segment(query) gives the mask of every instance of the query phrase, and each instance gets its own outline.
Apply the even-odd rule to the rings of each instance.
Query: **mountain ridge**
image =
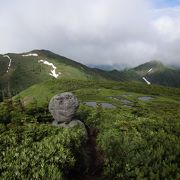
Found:
[[[144,82],[148,84],[157,84],[166,86],[179,87],[180,87],[180,71],[170,66],[165,65],[161,62],[156,60],[154,60],[145,63],[133,68],[120,71],[114,70],[109,72],[109,75],[119,81],[137,81]]]
[[[180,71],[177,70],[163,64],[159,61],[154,60],[140,65],[134,68],[128,69],[121,71],[115,70],[107,71],[96,68],[92,68],[63,56],[54,53],[48,50],[36,50],[38,49],[27,52],[19,53],[9,53],[0,55],[0,89],[2,96],[12,96],[22,91],[31,86],[54,78],[67,79],[93,80],[98,80],[129,81],[127,82],[138,81],[144,83],[164,85],[165,86],[180,87]]]
[[[84,79],[105,79],[101,75],[86,66],[82,64],[67,58],[63,56],[58,55],[50,51],[46,50],[33,50],[33,51],[22,53],[8,53],[4,55],[0,55],[0,86],[1,90],[7,91],[11,91],[12,94],[16,94],[21,91],[31,86],[31,85],[39,83],[53,78],[57,78]],[[12,60],[10,68],[9,66],[9,58],[13,59]],[[9,67],[9,71],[7,72],[7,67]],[[10,94],[10,92],[6,92],[6,94]]]

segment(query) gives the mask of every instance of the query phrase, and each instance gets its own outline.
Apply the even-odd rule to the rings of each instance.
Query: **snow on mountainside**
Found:
[[[61,73],[61,72],[56,73],[58,72],[56,72],[57,68],[54,64],[49,62],[45,60],[38,60],[38,63],[42,63],[51,67],[52,69],[50,73],[48,74],[51,76],[55,78],[58,78]],[[26,54],[23,54],[22,57],[36,57],[40,56],[36,53],[30,53]]]
[[[37,57],[39,55],[36,53],[30,53],[28,54],[24,54],[21,56],[26,57],[31,57],[32,56]]]
[[[8,73],[11,66],[12,60],[8,55],[5,55],[2,57],[10,59],[9,60],[9,62],[8,67],[6,72]]]
[[[55,77],[53,78],[58,78],[58,76],[62,73],[60,72],[57,73],[56,71],[57,67],[52,63],[49,62],[45,60],[40,60],[37,62],[42,63],[44,64],[52,67],[51,73],[49,73],[49,75]]]
[[[151,84],[145,77],[141,78],[149,85]]]
[[[103,80],[126,81],[133,82],[133,81],[145,83],[149,85],[158,84],[167,86],[180,87],[180,71],[170,68],[157,61],[152,61],[141,65],[135,68],[128,69],[121,71],[116,70],[110,71],[105,71],[95,68],[90,68],[82,64],[67,58],[51,52],[46,50],[34,50],[32,51],[18,54],[14,53],[7,53],[9,54],[0,55],[0,90],[9,93],[10,90],[14,95],[25,89],[35,84],[39,83],[53,79],[69,79],[92,80]]]
[[[153,70],[151,69],[153,68],[149,69],[148,73],[149,73]]]
[[[145,77],[141,78],[149,85],[151,84]],[[150,68],[147,73],[147,74],[151,72],[152,70],[152,68]]]
[[[94,69],[89,68],[82,64],[67,58],[54,53],[47,50],[33,50],[33,51],[22,53],[11,53],[0,55],[0,91],[2,91],[6,94],[16,94],[35,84],[54,79],[75,79],[86,80],[90,79],[99,80],[103,80],[107,79],[98,71],[97,73]]]

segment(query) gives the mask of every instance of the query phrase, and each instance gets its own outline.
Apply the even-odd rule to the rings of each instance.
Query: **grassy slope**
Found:
[[[150,61],[150,62],[143,64],[135,68],[129,69],[130,70],[119,71],[115,70],[105,73],[104,76],[108,77],[114,80],[121,81],[138,81],[143,82],[145,83],[142,78],[144,76],[153,84],[154,84],[173,87],[180,87],[180,71],[173,69],[162,64],[161,62],[157,61]],[[146,73],[152,68],[153,69],[150,73]]]
[[[153,72],[157,72],[157,71],[159,72],[165,70],[167,67],[162,64],[161,62],[157,61],[151,61],[146,63],[145,63],[139,66],[134,68],[133,70],[137,72],[139,75],[144,76],[146,75],[148,71],[152,68],[153,70]]]
[[[151,86],[145,85],[142,83],[124,83],[109,81],[97,81],[75,80],[67,80],[63,79],[65,80],[52,80],[31,86],[31,87],[14,97],[16,98],[20,97],[23,98],[28,101],[33,98],[32,97],[36,99],[38,101],[39,105],[44,104],[48,100],[54,95],[61,92],[67,91],[71,91],[75,92],[80,98],[85,100],[88,97],[94,97],[94,100],[96,100],[96,97],[102,97],[109,101],[108,95],[109,96],[113,96],[115,91],[116,93],[114,94],[118,95],[118,93],[126,93],[128,92],[148,95],[159,96],[164,96],[168,97],[172,99],[179,100],[180,95],[180,91],[179,89],[171,88],[165,88],[161,86]],[[109,93],[106,93],[108,89]],[[81,96],[80,96],[77,94],[81,94]]]
[[[166,68],[167,69],[161,70],[163,71],[156,72],[152,74],[149,74],[147,77],[150,81],[151,82],[155,84],[160,84],[165,86],[180,87],[180,72],[179,72],[175,70]]]
[[[180,87],[180,72],[178,72],[178,70],[172,68],[164,65],[161,62],[157,61],[152,61],[147,63],[146,63],[139,66],[135,68],[134,67],[134,71],[142,77],[142,76],[146,76],[149,81],[154,84],[160,84],[165,86]],[[154,69],[149,73],[147,73],[150,68]]]
[[[8,85],[11,91],[15,94],[29,87],[34,84],[42,82],[47,80],[54,79],[49,74],[52,68],[37,61],[42,59],[52,63],[57,67],[57,71],[63,73],[57,78],[64,79],[83,79],[81,80],[90,79],[104,79],[103,77],[96,72],[95,72],[91,69],[81,64],[61,56],[55,54],[49,51],[41,50],[36,50],[31,52],[32,53],[38,53],[39,57],[22,57],[22,54],[8,54],[12,59],[12,64],[9,72],[7,74],[6,72],[8,65],[9,61],[7,58],[3,58],[3,56],[0,56],[0,76],[1,74],[0,82],[1,86],[2,84],[3,89],[8,89]]]
[[[130,81],[128,82],[139,81],[143,83],[142,76],[146,76],[148,80],[154,84],[162,84],[160,85],[179,87],[180,85],[180,72],[166,67],[159,62],[155,61],[149,62],[139,66],[133,69],[121,71],[114,70],[108,72],[94,68],[89,68],[86,66],[62,56],[58,55],[46,50],[35,50],[30,53],[36,53],[40,56],[36,57],[22,57],[22,54],[7,54],[13,59],[12,66],[7,74],[6,71],[8,66],[9,60],[0,55],[0,90],[2,89],[6,91],[11,91],[11,94],[14,95],[20,92],[33,85],[49,80],[54,79],[49,74],[51,69],[49,66],[39,63],[38,64],[38,60],[46,60],[52,63],[57,67],[57,71],[63,73],[59,77],[59,79],[69,79],[92,80],[106,80],[104,79],[119,81]],[[151,68],[153,68],[153,72],[147,75],[147,71]]]

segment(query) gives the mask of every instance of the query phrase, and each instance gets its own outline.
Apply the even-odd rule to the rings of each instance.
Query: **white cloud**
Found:
[[[162,17],[157,20],[156,20],[154,24],[158,31],[161,36],[168,41],[172,42],[173,41],[177,40],[180,36],[180,19],[172,19],[172,18],[168,16],[164,16]]]
[[[154,11],[153,11],[155,18],[153,22],[153,25],[155,29],[155,32],[157,32],[157,36],[155,40],[157,45],[158,45],[158,50],[156,56],[159,59],[167,63],[175,63],[180,64],[180,53],[179,49],[180,43],[180,7],[172,7],[174,8],[170,8],[158,9]]]
[[[165,41],[169,42],[173,42],[179,39],[180,37],[180,7],[177,7],[173,8],[169,8],[159,9],[155,11],[154,12],[157,17],[155,21],[154,20],[154,25],[159,34]]]
[[[6,1],[0,1],[0,50],[2,53],[7,52],[17,52],[28,51],[34,49],[48,49],[84,63],[126,63],[135,65],[153,59],[159,59],[165,62],[179,62],[180,28],[180,7],[175,7],[156,10],[152,9],[152,1],[148,0],[85,0],[33,0],[13,0],[13,2],[8,0]]]

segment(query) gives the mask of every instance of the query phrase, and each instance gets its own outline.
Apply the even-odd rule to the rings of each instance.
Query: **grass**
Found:
[[[53,79],[54,78],[48,74],[52,71],[50,70],[52,70],[50,66],[37,62],[40,60],[46,60],[49,62],[53,63],[57,68],[57,72],[59,72],[62,74],[57,78],[62,79],[78,79],[82,80],[95,79],[102,79],[100,80],[106,79],[101,76],[101,75],[89,68],[81,64],[71,60],[58,55],[56,55],[50,52],[42,51],[38,51],[38,57],[22,57],[22,54],[8,54],[12,59],[12,65],[11,65],[9,73],[6,73],[7,68],[9,62],[7,58],[2,58],[4,57],[0,56],[0,76],[1,74],[0,83],[0,90],[9,91],[13,94],[13,95],[18,93],[35,84],[36,84],[49,80]]]
[[[42,106],[48,103],[52,96],[61,92],[70,91],[74,93],[78,98],[81,102],[86,101],[108,102],[113,104],[130,112],[129,108],[123,106],[121,100],[125,99],[132,102],[131,106],[138,106],[148,108],[151,115],[156,110],[158,114],[158,109],[160,110],[163,105],[164,109],[166,105],[168,110],[172,105],[177,111],[173,112],[177,114],[180,103],[180,90],[173,88],[167,88],[159,86],[144,86],[144,84],[138,83],[121,83],[110,81],[97,81],[75,80],[52,80],[45,82],[32,86],[26,90],[14,97],[14,99],[21,98],[27,100],[29,96],[32,102],[35,99],[37,102],[38,106]],[[149,96],[153,98],[148,101],[142,101],[137,99],[142,96]],[[119,98],[119,100],[111,98],[111,96]]]

